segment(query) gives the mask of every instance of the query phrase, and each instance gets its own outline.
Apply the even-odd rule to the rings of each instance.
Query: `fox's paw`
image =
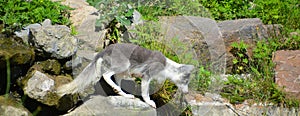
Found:
[[[144,101],[151,106],[151,107],[156,108],[156,105],[154,101],[152,100],[148,100],[150,101]]]
[[[135,96],[131,94],[124,94],[123,96],[127,98],[133,99],[134,97],[135,99]]]

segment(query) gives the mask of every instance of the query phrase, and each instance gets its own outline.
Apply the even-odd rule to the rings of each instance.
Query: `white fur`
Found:
[[[177,63],[168,58],[166,58],[167,65],[176,67],[177,68],[178,68],[183,65],[178,63]]]

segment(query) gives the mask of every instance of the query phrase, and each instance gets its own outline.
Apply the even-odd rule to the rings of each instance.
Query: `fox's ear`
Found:
[[[191,72],[194,68],[194,66],[192,65],[186,65],[184,64],[178,69],[182,72]]]

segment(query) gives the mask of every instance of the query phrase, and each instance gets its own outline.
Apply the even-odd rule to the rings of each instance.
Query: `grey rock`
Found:
[[[276,106],[269,104],[271,105],[261,104],[256,104],[252,105],[248,104],[242,104],[238,106],[235,106],[235,110],[237,114],[244,116],[254,116],[252,115],[259,116],[298,116],[300,114],[299,109],[291,108],[287,108]]]
[[[51,21],[50,19],[45,19],[41,24],[41,25],[46,27],[47,26],[52,26]]]
[[[223,21],[219,23],[218,24],[223,35],[224,39],[230,39],[230,37],[235,37],[238,39],[244,40],[249,39],[263,39],[267,37],[268,37],[267,32],[267,31],[264,27],[264,25],[261,20],[257,18],[252,18],[254,19],[247,19],[231,20]]]
[[[247,101],[246,101],[241,104],[231,104],[226,100],[222,98],[220,101],[219,97],[221,96],[215,93],[206,93],[204,97],[202,94],[196,93],[191,93],[188,97],[188,102],[191,107],[192,112],[194,116],[204,116],[202,115],[209,116],[266,116],[264,115],[271,116],[296,116],[300,114],[299,109],[291,108],[286,108],[274,105],[274,104],[251,103],[251,104],[247,103]],[[219,98],[217,99],[213,99],[215,98]]]
[[[12,106],[1,106],[1,109],[4,110],[0,113],[2,113],[1,116],[30,116],[31,113],[27,111],[25,111],[22,109],[17,108]]]
[[[155,109],[138,99],[131,99],[125,98],[121,96],[111,96],[107,97],[99,96],[91,96],[90,99],[83,104],[67,114],[63,115],[66,116],[80,115],[83,116],[93,115],[106,116],[108,115],[113,116],[141,116],[139,115],[146,116],[153,116],[157,115]]]
[[[167,40],[167,41],[171,41],[172,38],[179,38],[180,42],[185,43],[187,51],[176,51],[177,56],[178,55],[182,54],[186,55],[188,51],[195,55],[200,63],[205,66],[211,65],[211,71],[217,74],[224,74],[226,53],[224,41],[221,33],[217,24],[214,20],[207,18],[198,17],[192,16],[177,16],[175,17],[161,17],[160,19],[162,23],[162,30],[166,30],[163,33]],[[176,48],[177,45],[173,45],[172,48]]]
[[[198,116],[203,116],[201,115],[210,116],[235,116],[236,114],[235,110],[232,105],[222,98],[221,97],[218,93],[205,93],[205,95],[203,95],[197,91],[190,91],[188,95],[186,95],[186,98],[188,103],[191,107],[191,108],[193,115]]]
[[[96,17],[92,17],[94,18],[89,18],[81,24],[78,28],[78,32],[79,34],[75,36],[78,38],[79,42],[79,49],[82,50],[87,50],[98,51],[102,50],[104,44],[104,40],[103,42],[106,32],[106,30],[96,30],[96,25],[95,27],[96,21]]]
[[[283,27],[281,24],[272,24],[268,25],[265,25],[266,30],[267,28],[268,37],[273,37],[276,38],[281,37],[285,34],[282,33]]]
[[[48,101],[47,100],[49,96],[49,92],[53,92],[55,87],[55,83],[53,79],[49,78],[46,74],[43,74],[43,73],[39,71],[35,71],[32,76],[27,82],[27,86],[24,87],[24,93],[29,96],[29,97],[37,100],[41,102],[46,102],[51,104],[48,105],[54,105],[55,103],[53,104]]]
[[[0,116],[32,116],[32,115],[27,109],[14,99],[10,97],[6,98],[5,96],[0,96],[0,112],[1,112]]]
[[[194,116],[204,116],[202,115],[209,116],[237,116],[237,115],[231,108],[227,108],[231,106],[227,106],[230,104],[228,104],[217,102],[200,102],[198,103],[191,103],[190,106],[191,104],[191,109]]]
[[[192,112],[194,116],[204,116],[202,115],[209,116],[255,116],[266,116],[264,115],[271,116],[295,116],[299,115],[299,110],[292,108],[291,109],[287,108],[279,107],[270,105],[264,106],[266,105],[249,105],[251,104],[245,105],[235,106],[228,103],[214,102],[199,102],[197,103],[193,103],[189,104],[191,105]]]
[[[41,28],[41,24],[35,23],[36,24],[31,24],[27,26],[23,29],[20,31],[13,32],[17,35],[15,36],[22,38],[22,41],[26,44],[28,45],[29,44],[28,41],[30,37],[30,29],[37,29]]]
[[[78,42],[76,38],[70,34],[70,30],[67,26],[61,25],[53,25],[48,21],[50,20],[46,20],[41,24],[46,24],[39,28],[30,28],[30,29],[32,36],[29,40],[32,45],[35,46],[36,50],[39,51],[41,56],[48,56],[50,53],[50,57],[54,57],[58,59],[62,59],[67,58],[75,54],[77,47]]]

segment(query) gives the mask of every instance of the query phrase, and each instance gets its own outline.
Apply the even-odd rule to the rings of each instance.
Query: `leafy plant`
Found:
[[[130,19],[132,18],[134,9],[129,5],[128,6],[127,2],[123,2],[120,0],[110,1],[112,0],[88,0],[87,2],[89,3],[98,9],[99,9],[99,15],[100,15],[99,19],[96,20],[96,27],[99,29],[107,29],[106,36],[105,40],[109,40],[109,43],[104,44],[107,45],[116,43],[121,42],[121,36],[126,30],[125,26],[129,26],[132,23]]]
[[[250,0],[217,0],[219,1],[213,0],[200,0],[204,7],[208,8],[213,18],[217,20],[225,20],[234,19],[243,18],[247,17],[248,12],[250,7],[251,7]]]
[[[71,25],[70,29],[71,27],[71,33],[69,34],[73,35],[73,36],[78,34],[78,32],[75,27],[76,26]]]
[[[51,0],[33,0],[29,2],[30,1],[20,0],[1,0],[0,3],[0,23],[4,26],[4,30],[1,31],[9,34],[10,33],[16,31],[29,24],[35,23],[39,23],[46,19],[51,19],[52,23],[59,24],[70,25],[70,22],[68,18],[69,14],[68,10],[72,9],[68,7],[56,2],[52,2]]]
[[[202,92],[206,92],[211,84],[212,82],[211,77],[209,77],[213,74],[211,72],[207,70],[203,67],[200,67],[198,73],[197,77],[196,75],[197,82],[196,80],[197,84],[197,90]]]
[[[285,1],[277,0],[271,0],[267,1],[261,0],[256,0],[252,3],[255,5],[253,8],[250,13],[250,17],[254,17],[261,18],[264,23],[269,24],[282,24],[287,28],[295,29],[300,28],[300,23],[299,25],[298,20],[300,20],[299,14],[300,12],[299,6],[300,2],[299,0],[289,0]]]
[[[250,99],[250,96],[254,93],[251,90],[251,88],[255,87],[257,84],[258,83],[252,83],[248,80],[242,79],[235,76],[229,76],[228,79],[229,80],[223,83],[226,85],[222,90],[221,95],[229,99],[230,103],[240,103],[247,99]]]
[[[88,0],[87,2],[91,5],[99,9],[99,15],[100,15],[96,22],[96,26],[101,29],[105,29],[110,23],[116,21],[122,25],[127,25],[127,26],[131,24],[130,20],[132,16],[134,10],[129,6],[128,6],[127,2],[122,2],[122,0],[113,0],[115,1],[107,0]]]
[[[249,64],[250,64],[248,55],[247,54],[247,48],[248,48],[247,44],[246,44],[242,41],[240,42],[239,43],[235,42],[231,44],[232,48],[230,51],[233,55],[234,57],[232,63],[233,61],[233,64],[232,73],[237,74],[247,73],[249,68]]]
[[[158,0],[160,1],[149,2],[141,4],[136,5],[136,9],[142,14],[144,20],[149,20],[156,21],[160,20],[157,18],[160,16],[179,16],[183,15],[194,16],[211,17],[208,11],[200,4],[199,0]]]
[[[289,33],[288,38],[285,38],[279,39],[272,43],[278,44],[277,49],[293,50],[299,50],[300,48],[300,29],[296,29],[296,30],[291,29],[290,31],[286,31]]]

